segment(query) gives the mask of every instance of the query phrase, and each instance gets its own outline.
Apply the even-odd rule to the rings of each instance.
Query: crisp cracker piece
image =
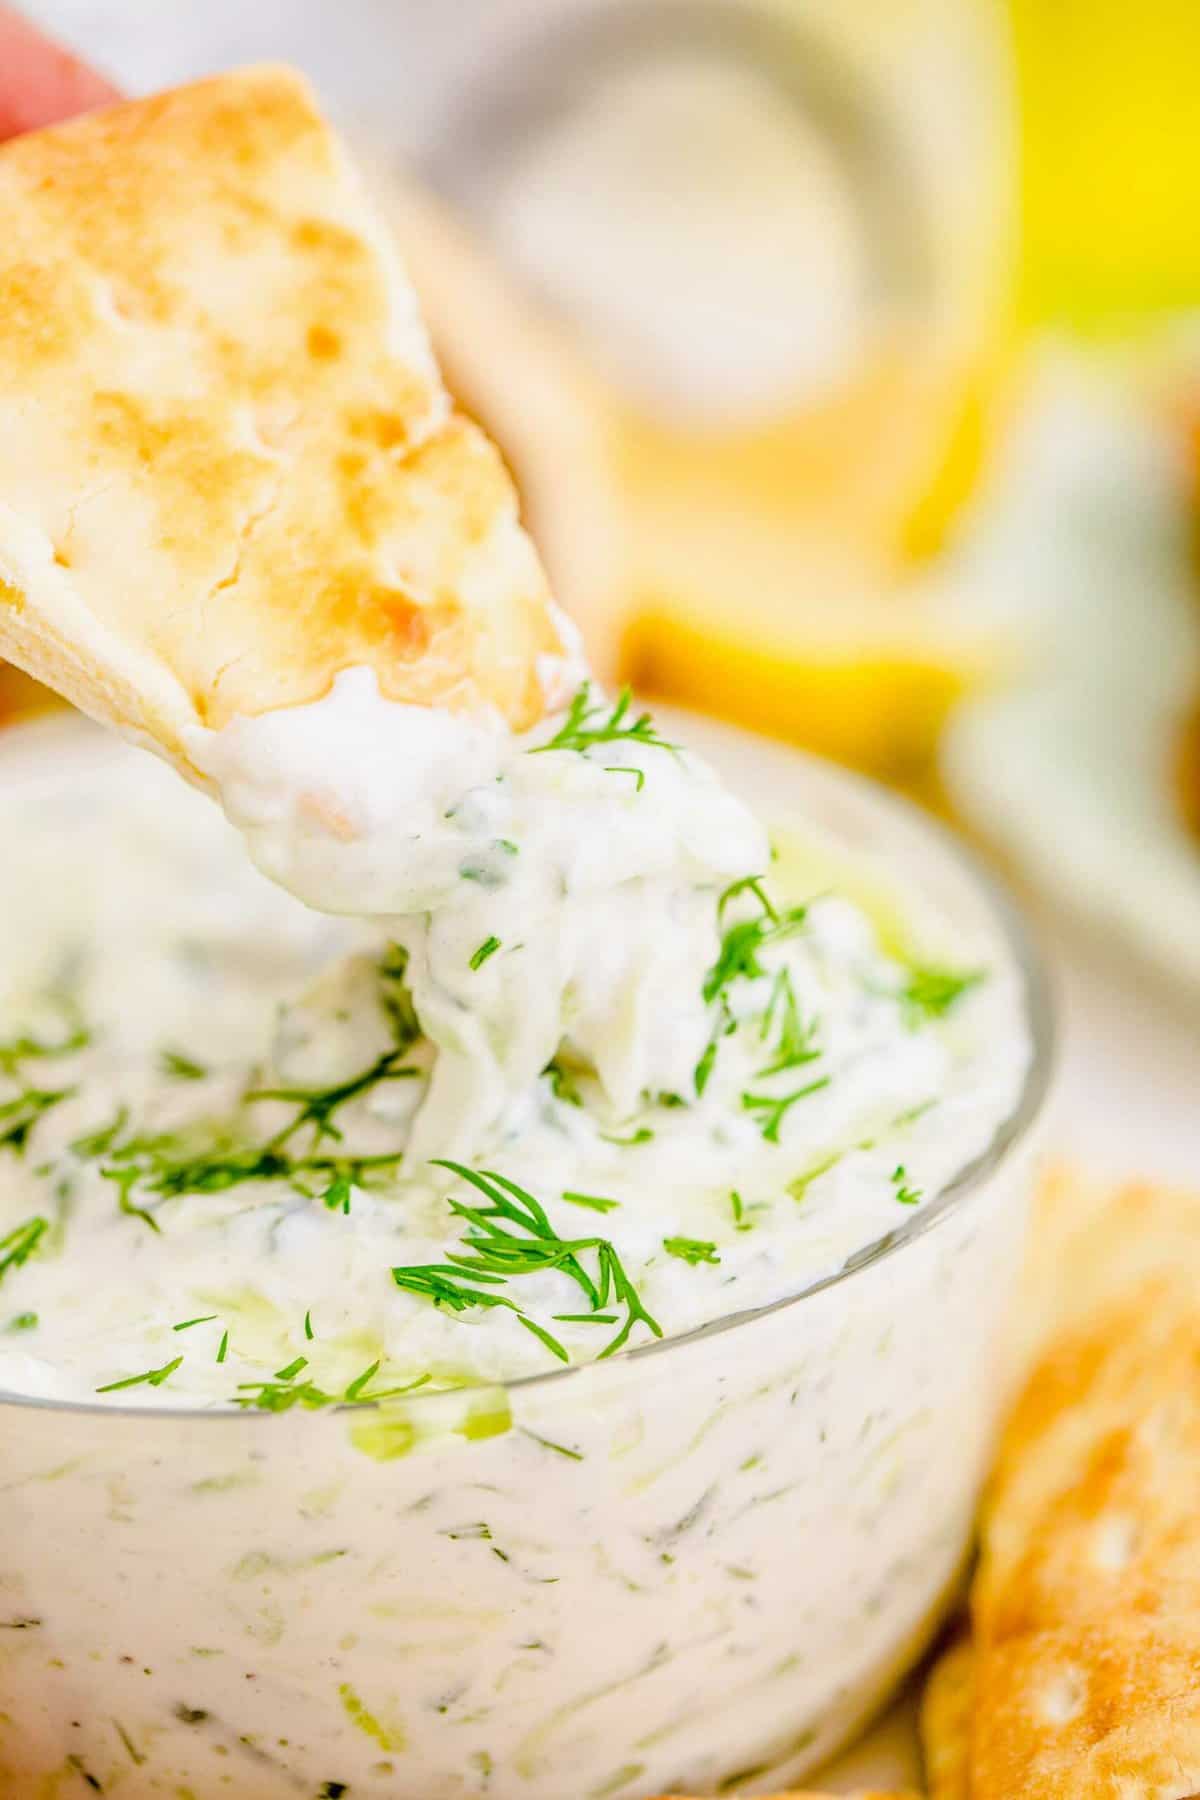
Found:
[[[968,1800],[968,1769],[974,1696],[973,1647],[965,1631],[940,1655],[928,1679],[922,1699],[920,1720],[929,1800]]]
[[[1066,1188],[1050,1196],[1046,1240],[1034,1257],[1047,1303],[1055,1264],[1065,1322],[1050,1335],[1006,1427],[983,1513],[981,1562],[972,1593],[973,1650],[957,1650],[934,1672],[922,1725],[935,1800],[1185,1800],[1200,1793],[1200,1197],[1135,1183],[1102,1201]]]
[[[451,408],[395,248],[301,76],[284,68],[251,68],[18,138],[0,148],[0,652],[109,723],[155,742],[183,767],[186,728],[317,699],[345,666],[371,665],[385,694],[408,703],[495,707],[515,726],[529,725],[542,711],[541,661],[564,650],[537,559],[518,522],[514,487],[490,442]]]

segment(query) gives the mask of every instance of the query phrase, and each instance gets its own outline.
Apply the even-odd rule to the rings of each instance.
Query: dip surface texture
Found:
[[[0,834],[0,1791],[167,1800],[527,1800],[785,1789],[848,1737],[925,1643],[961,1560],[998,1398],[994,1346],[1021,1242],[1026,1170],[1020,1146],[907,1242],[791,1305],[735,1318],[799,1292],[927,1210],[1011,1116],[1031,1057],[1021,980],[989,902],[937,837],[858,783],[741,739],[746,789],[784,825],[776,859],[747,813],[702,765],[603,709],[559,715],[530,740],[391,711],[356,677],[318,707],[196,746],[261,866],[328,910],[312,911],[256,871],[218,809],[147,758],[84,734],[41,759],[13,743]],[[387,756],[334,763],[355,723]]]
[[[1015,977],[982,946],[954,943],[932,964],[914,950],[931,926],[896,900],[865,907],[804,867],[803,843],[773,862],[765,834],[702,761],[665,741],[651,723],[586,695],[531,737],[387,702],[356,672],[320,704],[237,724],[198,748],[260,865],[316,907],[368,916],[349,924],[306,909],[256,876],[217,811],[133,760],[3,823],[11,858],[0,891],[5,943],[21,948],[0,969],[0,1390],[129,1404],[308,1406],[419,1382],[433,1388],[547,1372],[776,1301],[834,1273],[850,1254],[898,1227],[986,1148],[1015,1103],[1029,1053]]]

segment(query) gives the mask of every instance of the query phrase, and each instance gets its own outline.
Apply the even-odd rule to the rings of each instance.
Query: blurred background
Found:
[[[1200,241],[1190,200],[1200,182],[1200,8],[1191,0],[682,0],[97,0],[27,0],[26,9],[133,92],[241,61],[281,56],[304,65],[359,148],[403,242],[453,388],[505,447],[552,575],[606,676],[831,755],[903,787],[947,814],[1020,884],[1043,922],[1068,1000],[1065,1139],[1119,1163],[1196,1176],[1200,1157],[1200,601],[1193,558],[1200,491]],[[13,716],[39,699],[12,675],[0,675],[0,707]]]

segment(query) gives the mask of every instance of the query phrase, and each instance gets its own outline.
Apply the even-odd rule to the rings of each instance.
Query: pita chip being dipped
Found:
[[[247,69],[18,138],[0,147],[0,652],[107,723],[157,747],[194,777],[183,743],[188,729],[319,699],[344,667],[371,666],[387,698],[459,709],[490,706],[521,729],[544,711],[543,672],[564,648],[536,556],[518,521],[513,485],[483,433],[452,410],[396,251],[302,78],[283,67]]]

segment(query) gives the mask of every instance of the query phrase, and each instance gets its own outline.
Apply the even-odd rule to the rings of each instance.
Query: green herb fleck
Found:
[[[682,1260],[693,1267],[701,1263],[712,1264],[719,1264],[721,1260],[715,1243],[682,1236],[674,1236],[663,1239],[663,1248],[672,1256]]]
[[[160,1368],[146,1371],[134,1376],[125,1378],[98,1388],[94,1391],[100,1394],[119,1391],[141,1385],[148,1385],[157,1388],[164,1384],[185,1359],[181,1355]]]
[[[831,1077],[825,1076],[785,1096],[777,1098],[772,1096],[750,1093],[742,1093],[742,1108],[755,1114],[765,1142],[778,1143],[782,1123],[788,1111],[799,1101],[829,1086]]]
[[[33,1216],[0,1237],[0,1280],[12,1269],[22,1266],[34,1252],[49,1227],[48,1222],[43,1216]]]
[[[917,966],[910,970],[898,997],[911,1025],[917,1025],[924,1021],[942,1018],[965,993],[984,981],[984,971],[959,972],[934,966]]]
[[[208,1315],[200,1317],[192,1318],[178,1323],[172,1326],[173,1332],[181,1332],[193,1328],[194,1326],[215,1321],[219,1315]]]
[[[573,1190],[567,1190],[562,1192],[562,1200],[567,1203],[601,1213],[606,1213],[617,1209],[620,1205],[619,1200],[581,1193]]]
[[[645,774],[643,770],[635,766],[625,765],[606,765],[604,771],[633,777],[635,784],[635,790],[639,793],[643,790],[645,782]]]
[[[206,1078],[209,1072],[204,1066],[183,1054],[171,1048],[164,1048],[160,1055],[159,1061],[162,1072],[170,1078],[183,1081],[198,1081]]]
[[[501,946],[501,940],[491,934],[478,947],[470,958],[470,967],[473,971],[477,971]]]
[[[631,719],[632,694],[630,688],[624,688],[612,708],[607,711],[604,699],[592,703],[590,682],[585,681],[573,697],[565,721],[552,739],[535,747],[531,754],[556,750],[584,751],[598,744],[619,741],[629,741],[677,753],[679,747],[661,738],[655,729],[651,715],[645,712]]]
[[[907,1172],[903,1164],[899,1164],[892,1172],[891,1180],[896,1189],[895,1197],[898,1203],[905,1205],[917,1205],[922,1197],[922,1190],[908,1185]]]

